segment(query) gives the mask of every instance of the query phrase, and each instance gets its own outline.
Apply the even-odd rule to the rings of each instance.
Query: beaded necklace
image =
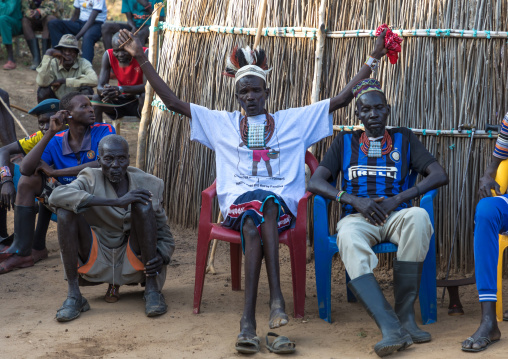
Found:
[[[264,125],[254,125],[250,127],[248,123],[247,116],[243,117],[240,122],[240,132],[242,140],[247,147],[264,147],[270,140],[274,132],[274,121],[271,115],[265,110],[266,120]],[[261,126],[265,128],[260,129]]]
[[[393,146],[392,145],[392,139],[388,132],[388,131],[385,130],[385,132],[381,142],[381,148],[384,148],[383,147],[386,142],[386,148],[382,149],[382,155],[386,155],[391,152]],[[360,147],[362,151],[365,155],[368,155],[370,145],[370,141],[365,132],[364,131],[360,137]]]

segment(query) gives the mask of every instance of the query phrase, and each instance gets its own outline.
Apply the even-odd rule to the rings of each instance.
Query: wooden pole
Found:
[[[325,0],[321,0],[319,11],[319,25],[317,35],[317,40],[315,54],[315,63],[313,80],[311,98],[311,102],[315,103],[319,101],[320,86],[322,73],[322,66],[323,62],[322,59],[326,40],[325,23]],[[315,147],[311,146],[309,149],[310,152],[314,154],[315,152]]]
[[[136,167],[145,171],[146,149],[146,144],[147,130],[151,120],[151,103],[154,92],[149,82],[147,80],[145,88],[145,100],[142,111],[140,124],[138,134],[138,145],[137,152]],[[149,43],[149,52],[148,57],[151,64],[156,68],[158,40],[158,33],[154,30],[156,26],[158,26],[160,16],[160,12],[163,6],[161,2],[155,5],[156,9],[152,15],[152,19],[150,28]]]
[[[259,45],[262,31],[263,25],[265,19],[267,3],[267,0],[261,0],[262,2],[258,19],[258,26],[257,30],[254,44],[253,49],[254,51]]]
[[[2,104],[7,110],[13,118],[15,121],[25,134],[28,138],[29,134],[28,133],[22,124],[16,117],[11,110],[0,96],[0,100]]]

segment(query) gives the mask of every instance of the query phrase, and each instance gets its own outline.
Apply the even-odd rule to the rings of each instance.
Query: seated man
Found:
[[[12,70],[17,67],[14,57],[12,43],[12,37],[22,33],[22,28],[21,24],[22,14],[19,0],[0,0],[0,35],[7,52],[7,57],[8,61],[4,64],[3,69],[6,70]]]
[[[53,189],[63,184],[67,184],[73,181],[82,169],[88,167],[98,167],[97,156],[98,143],[103,137],[115,133],[111,125],[103,124],[94,124],[95,116],[90,102],[86,96],[76,92],[65,95],[60,103],[60,111],[55,115],[51,117],[49,128],[39,142],[27,155],[23,160],[20,166],[21,177],[18,183],[18,190],[16,198],[15,219],[20,218],[26,219],[30,224],[35,222],[36,209],[34,205],[36,196],[41,202],[47,204],[47,200]],[[5,273],[14,268],[22,268],[33,264],[31,252],[34,235],[34,228],[19,221],[15,226],[14,240],[12,246],[0,253],[0,274]],[[60,131],[64,123],[68,124],[69,128],[61,132]]]
[[[53,47],[56,47],[62,37],[66,34],[71,34],[76,36],[76,40],[83,39],[82,46],[83,58],[92,63],[94,55],[94,47],[96,42],[100,40],[101,36],[101,27],[107,18],[107,11],[106,0],[74,0],[74,12],[70,20],[54,20],[49,22],[48,26]]]
[[[44,55],[51,46],[49,36],[48,22],[55,20],[63,15],[63,7],[60,0],[22,0],[21,4],[23,16],[22,23],[23,33],[28,46],[33,57],[33,60],[30,69],[35,70],[41,61],[41,56],[39,48],[38,40],[35,36],[34,31],[42,31],[42,52]]]
[[[102,59],[101,69],[97,91],[99,95],[94,95],[93,100],[96,117],[96,122],[103,122],[103,113],[105,113],[113,120],[127,116],[135,116],[140,118],[141,111],[144,103],[145,79],[138,63],[128,52],[120,48],[119,35],[117,32],[113,37],[113,49],[106,50]],[[113,72],[118,81],[118,86],[110,86],[109,83],[111,70]]]
[[[16,137],[14,121],[7,108],[0,102],[0,128],[2,129],[0,132],[0,143],[5,146],[14,141]],[[2,205],[0,200],[0,251],[2,248],[2,244],[5,245],[5,240],[11,240],[7,231],[7,205]],[[12,179],[10,175],[12,167],[7,168],[8,172],[2,167],[0,170],[0,189],[3,193],[4,184],[8,186],[9,184],[9,180]],[[9,97],[8,93],[0,88],[0,97],[6,106],[10,106]],[[0,161],[0,166],[6,166],[8,163]]]
[[[418,295],[423,262],[426,256],[433,229],[426,211],[417,207],[411,207],[411,200],[430,190],[448,183],[448,177],[444,170],[411,131],[404,127],[389,129],[385,128],[390,111],[390,107],[378,81],[374,79],[364,79],[352,89],[356,100],[356,115],[365,127],[365,131],[341,132],[335,139],[309,183],[310,191],[341,203],[343,216],[337,226],[338,233],[337,238],[340,255],[351,280],[348,285],[381,330],[383,339],[373,347],[380,357],[408,347],[412,344],[430,341],[432,335],[417,328],[414,316],[414,303]],[[395,311],[386,300],[372,272],[379,262],[371,247],[383,241],[389,241],[398,245],[397,258],[394,262],[394,283]],[[412,169],[426,177],[414,187],[409,188],[409,173]],[[337,179],[342,172],[343,178],[340,192],[329,183]]]
[[[61,186],[54,191],[49,199],[51,207],[57,207],[58,223],[58,237],[68,285],[68,295],[62,306],[57,312],[56,319],[61,322],[73,320],[90,308],[88,303],[79,290],[78,274],[87,282],[118,284],[145,283],[145,314],[150,317],[164,314],[167,310],[164,297],[160,291],[166,279],[166,267],[169,263],[174,250],[174,240],[167,224],[167,218],[162,207],[164,184],[162,180],[129,165],[129,148],[126,140],[117,134],[102,139],[99,144],[99,158],[100,169],[88,168],[80,172],[77,179],[67,186]]]
[[[102,25],[102,39],[106,50],[111,49],[113,45],[112,40],[113,35],[122,29],[130,30],[133,33],[140,28],[148,17],[150,17],[153,11],[153,4],[160,3],[164,0],[154,0],[150,2],[147,0],[122,0],[122,4],[121,13],[125,14],[128,22],[107,22]],[[136,35],[142,44],[146,44],[149,34],[149,27],[152,21],[147,21],[147,22]],[[162,20],[164,16],[164,7],[160,14]]]
[[[30,136],[17,141],[0,148],[0,168],[7,172],[7,176],[3,176],[2,181],[0,203],[1,208],[9,211],[11,207],[16,212],[15,200],[16,196],[15,186],[10,166],[10,160],[12,155],[27,155],[42,138],[45,132],[49,129],[50,117],[54,115],[59,109],[59,100],[55,99],[49,99],[40,103],[29,111],[29,114],[37,116],[39,130]],[[33,262],[28,262],[26,266],[31,266],[35,263],[48,257],[45,240],[48,227],[51,217],[51,212],[43,205],[39,203],[38,218],[31,251]],[[35,216],[29,216],[25,219],[20,213],[19,218],[15,214],[15,230],[19,231],[21,226],[29,226],[34,227],[35,223]],[[7,272],[14,269],[15,262],[9,261],[9,263],[0,263],[0,271]],[[11,245],[13,236],[5,240],[0,239],[0,250],[6,250],[5,246]],[[6,220],[2,218],[0,212],[0,228],[2,228],[2,222]],[[4,237],[3,232],[0,232],[0,236]],[[59,130],[65,129],[63,125]]]
[[[47,50],[40,65],[37,68],[37,73],[36,82],[39,87],[37,92],[38,100],[50,98],[57,98],[61,100],[66,94],[73,92],[80,92],[85,95],[94,95],[93,87],[97,86],[98,80],[97,76],[90,62],[83,58],[79,57],[80,54],[77,40],[73,35],[64,35],[56,47]]]
[[[474,237],[474,251],[476,282],[482,314],[480,326],[474,334],[462,343],[462,351],[478,352],[485,350],[493,343],[498,342],[501,336],[496,317],[497,289],[497,273],[499,254],[499,234],[508,232],[508,194],[501,192],[500,186],[495,180],[499,165],[504,160],[508,159],[508,112],[504,117],[491,161],[479,183],[479,194],[480,200],[476,207]],[[503,314],[503,320],[508,320],[508,311]],[[493,197],[493,190],[497,197]]]
[[[133,38],[127,30],[120,30],[120,41],[131,39],[124,47],[140,64],[148,81],[169,110],[186,116],[191,119],[191,140],[199,142],[215,151],[217,170],[217,192],[220,209],[225,219],[223,225],[240,232],[245,255],[245,304],[236,346],[236,350],[242,353],[253,353],[259,351],[259,340],[256,335],[255,312],[260,271],[263,257],[265,261],[270,291],[270,328],[277,328],[287,324],[289,319],[285,311],[285,303],[280,286],[279,259],[279,233],[289,228],[297,215],[297,204],[305,192],[305,152],[312,144],[333,133],[332,112],[347,105],[352,99],[351,89],[354,84],[371,73],[371,67],[366,64],[340,94],[331,99],[322,101],[306,107],[289,109],[270,114],[265,109],[265,104],[270,92],[266,85],[267,63],[265,52],[260,49],[253,51],[249,48],[242,49],[236,48],[228,61],[227,73],[235,79],[236,88],[235,97],[247,114],[243,117],[239,111],[231,112],[212,110],[180,100],[159,76],[148,60],[138,39]],[[386,52],[383,33],[377,40],[372,56],[368,60],[369,65],[381,58]],[[266,165],[258,165],[262,158]]]

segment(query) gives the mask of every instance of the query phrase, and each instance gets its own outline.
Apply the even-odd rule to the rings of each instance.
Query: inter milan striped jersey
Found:
[[[497,139],[493,155],[498,158],[503,159],[508,159],[508,112],[504,117],[502,122],[502,126]]]
[[[341,132],[335,139],[320,165],[331,171],[334,182],[342,171],[343,177],[341,188],[349,194],[359,197],[368,198],[391,197],[409,189],[409,174],[411,170],[415,171],[421,174],[425,174],[427,167],[437,160],[426,149],[409,128],[400,127],[387,130],[392,139],[393,149],[388,154],[378,158],[368,157],[361,149],[360,137],[363,131]],[[346,215],[358,212],[350,205],[343,205],[343,213]],[[396,210],[406,208],[411,204],[403,203]],[[385,142],[382,149],[386,148]]]

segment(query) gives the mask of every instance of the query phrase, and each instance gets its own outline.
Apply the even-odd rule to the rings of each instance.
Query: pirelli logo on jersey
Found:
[[[353,166],[349,167],[348,172],[349,178],[352,179],[359,177],[366,176],[376,176],[393,178],[395,179],[398,171],[396,167],[374,166],[358,165],[360,166]]]

